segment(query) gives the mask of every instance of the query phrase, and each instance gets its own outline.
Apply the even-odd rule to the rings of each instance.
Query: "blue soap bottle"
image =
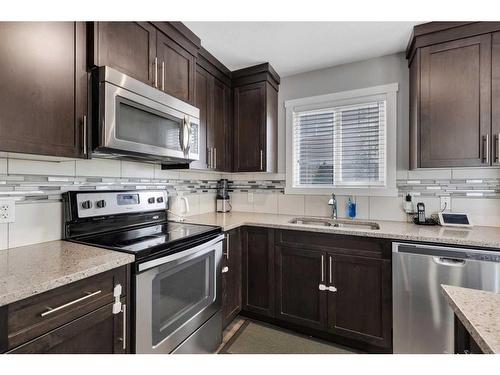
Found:
[[[356,216],[356,204],[353,199],[352,197],[349,197],[347,204],[347,215],[350,219],[354,219]]]

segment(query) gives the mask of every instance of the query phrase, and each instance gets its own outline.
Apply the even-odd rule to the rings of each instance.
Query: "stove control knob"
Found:
[[[84,209],[88,209],[92,208],[92,202],[88,200],[87,201],[83,201],[81,204],[82,208]]]
[[[163,201],[163,197],[159,197],[156,199],[157,203],[163,203],[164,199]]]
[[[148,197],[148,202],[149,204],[153,204],[155,202],[155,198],[154,197],[150,197],[149,199]]]
[[[96,202],[96,206],[99,208],[103,208],[107,205],[106,204],[105,200],[100,200]]]

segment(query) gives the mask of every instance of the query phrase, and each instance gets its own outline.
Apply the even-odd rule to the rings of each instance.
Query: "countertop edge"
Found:
[[[434,243],[448,245],[469,246],[483,248],[500,249],[500,243],[494,243],[486,241],[482,241],[462,239],[443,238],[433,237],[419,236],[408,234],[401,234],[388,232],[355,230],[332,228],[325,229],[325,228],[303,225],[299,226],[291,224],[279,224],[256,222],[250,220],[226,225],[221,225],[223,231],[229,231],[244,226],[265,227],[279,229],[293,230],[332,234],[349,235],[364,237],[380,238],[397,240]],[[187,222],[201,224],[200,222],[187,218]]]
[[[42,283],[32,288],[28,288],[0,296],[0,307],[14,303],[22,300],[72,283],[90,277],[134,262],[135,258],[134,255],[122,253],[123,257],[90,268],[83,271],[76,272],[65,276]]]
[[[495,352],[490,346],[484,339],[471,320],[467,318],[467,317],[450,294],[447,289],[447,285],[441,284],[441,289],[442,293],[455,314],[476,342],[481,349],[485,354],[495,354]]]

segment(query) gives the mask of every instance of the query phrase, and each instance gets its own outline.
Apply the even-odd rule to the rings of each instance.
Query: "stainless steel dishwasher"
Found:
[[[500,251],[487,251],[444,246],[439,246],[403,243],[393,243],[392,251],[393,269],[393,349],[394,353],[454,353],[454,327],[453,312],[443,297],[440,285],[444,284],[496,292],[500,292]]]

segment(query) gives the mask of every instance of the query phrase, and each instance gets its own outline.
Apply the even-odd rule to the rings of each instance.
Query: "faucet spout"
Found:
[[[337,219],[337,202],[336,197],[334,193],[333,194],[332,192],[331,197],[328,203],[328,204],[332,206],[332,210],[331,217],[333,219]]]

